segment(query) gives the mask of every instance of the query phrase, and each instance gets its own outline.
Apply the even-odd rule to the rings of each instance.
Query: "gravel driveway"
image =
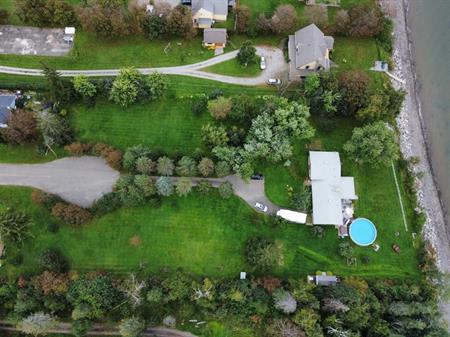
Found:
[[[171,67],[147,68],[138,68],[139,71],[145,74],[157,71],[158,72],[171,75],[181,75],[200,78],[213,80],[225,83],[252,86],[266,84],[269,78],[284,78],[288,69],[282,50],[272,47],[261,46],[256,47],[257,55],[266,57],[267,68],[258,76],[254,77],[237,77],[221,75],[202,71],[201,69],[235,58],[238,52],[237,50],[211,58],[207,60],[193,64]],[[92,77],[99,76],[115,76],[119,73],[120,69],[108,69],[104,70],[58,70],[61,76],[70,77],[81,74]],[[42,70],[38,69],[19,68],[3,66],[0,66],[0,73],[4,73],[18,75],[39,76],[43,76]]]
[[[111,192],[116,181],[119,177],[119,173],[108,166],[103,159],[89,156],[59,159],[52,162],[41,164],[0,164],[0,185],[6,185],[25,186],[37,188],[57,195],[67,201],[83,207],[89,207],[96,200],[106,193]]]

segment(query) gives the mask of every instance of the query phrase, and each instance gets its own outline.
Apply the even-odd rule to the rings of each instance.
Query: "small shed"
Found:
[[[313,276],[308,275],[306,280],[310,283],[315,283],[316,285],[325,286],[332,286],[336,285],[339,281],[338,277],[334,275],[330,275],[324,272],[323,272]]]
[[[245,280],[246,278],[246,272],[240,272],[240,278],[241,280]]]
[[[204,28],[203,46],[206,47],[214,49],[219,48],[223,48],[226,46],[227,38],[227,30],[224,28],[206,28],[205,30]]]

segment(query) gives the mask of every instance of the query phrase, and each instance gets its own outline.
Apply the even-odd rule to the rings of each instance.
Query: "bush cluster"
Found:
[[[51,211],[53,216],[62,221],[71,225],[80,225],[88,222],[92,219],[92,215],[89,210],[72,204],[67,204],[62,202],[58,202],[53,206]]]
[[[105,159],[108,164],[114,169],[119,170],[122,168],[122,157],[123,155],[121,151],[115,148],[110,145],[102,143],[97,143],[93,144],[89,143],[74,142],[64,147],[64,149],[72,155],[76,156],[91,155],[100,156]]]

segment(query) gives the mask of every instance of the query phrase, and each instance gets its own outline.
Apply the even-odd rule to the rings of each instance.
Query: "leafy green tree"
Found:
[[[205,144],[206,145],[211,147],[222,146],[226,145],[229,140],[226,130],[223,126],[216,126],[211,124],[207,124],[202,127],[202,139]]]
[[[85,99],[87,100],[91,99],[96,96],[97,90],[97,89],[95,85],[84,75],[77,75],[73,78],[72,82],[74,86],[75,91],[79,94]]]
[[[367,106],[369,98],[370,88],[371,81],[369,76],[364,72],[360,70],[349,70],[341,73],[338,78],[340,91],[342,98],[341,102],[342,106],[340,109],[342,114],[351,116],[355,114],[358,110],[363,108]]]
[[[176,191],[179,196],[185,196],[191,192],[192,188],[192,181],[190,178],[186,177],[182,177],[178,179],[176,183]]]
[[[67,272],[69,268],[69,264],[66,258],[58,249],[54,248],[48,248],[41,252],[38,257],[37,262],[38,267],[42,270],[46,270],[51,271],[57,273],[62,273]]]
[[[6,210],[0,211],[0,238],[6,241],[11,242],[15,244],[22,244],[26,238],[30,236],[30,232],[31,222],[30,218],[24,213],[20,212],[7,208]]]
[[[344,149],[349,156],[358,164],[366,164],[375,167],[390,165],[392,161],[398,160],[398,146],[395,133],[391,128],[387,127],[385,123],[380,121],[360,128],[354,128],[351,139],[344,145]]]
[[[273,240],[261,237],[254,237],[247,240],[245,254],[248,265],[257,270],[266,271],[280,264],[283,258],[283,255],[281,249]]]
[[[43,27],[62,27],[72,25],[76,22],[76,17],[74,7],[66,2],[57,0],[17,0],[15,3],[16,13],[22,21],[28,25]]]
[[[256,99],[252,96],[244,94],[240,94],[232,97],[232,108],[230,114],[230,118],[239,122],[247,122],[251,120],[255,116],[257,112],[257,104]]]
[[[150,303],[161,303],[163,299],[163,292],[161,288],[157,287],[152,287],[147,293],[147,301]]]
[[[147,34],[147,35],[150,40],[159,39],[164,35],[166,31],[165,26],[165,22],[164,18],[156,13],[148,16],[148,19],[146,24],[145,27]]]
[[[92,324],[89,320],[85,319],[77,319],[79,320],[74,320],[72,324],[72,329],[71,331],[74,337],[85,337],[90,328],[91,328]]]
[[[136,161],[136,170],[140,173],[148,175],[152,174],[155,170],[156,166],[156,163],[151,160],[150,158],[143,156],[141,157],[139,157]]]
[[[43,71],[46,81],[46,85],[47,89],[46,92],[46,96],[53,104],[52,108],[54,109],[59,106],[63,106],[69,102],[70,96],[70,91],[66,83],[62,78],[60,73],[55,69],[46,64],[43,64]]]
[[[215,168],[215,172],[218,177],[224,177],[230,174],[231,173],[231,169],[228,163],[227,163],[223,161],[219,161],[216,166]]]
[[[154,72],[143,78],[145,82],[144,89],[149,100],[156,100],[162,97],[168,86],[168,81],[166,75],[162,74],[158,72]]]
[[[245,41],[240,48],[236,58],[239,64],[246,67],[249,64],[256,62],[256,49],[251,41]]]
[[[147,184],[151,184],[149,182],[138,179],[138,182],[143,184],[143,186],[138,187],[134,177],[130,175],[123,175],[118,180],[115,187],[120,199],[124,205],[131,206],[136,206],[141,205],[145,203],[145,195],[143,190],[141,189],[142,187],[151,189],[151,187],[148,187]]]
[[[208,97],[204,94],[199,94],[197,95],[193,95],[191,99],[191,111],[192,111],[194,115],[199,116],[203,114],[207,109],[208,101]]]
[[[219,97],[213,100],[209,101],[207,106],[210,113],[213,118],[220,120],[226,119],[229,114],[230,114],[232,106],[232,102],[230,98],[226,98],[222,96]]]
[[[312,309],[308,308],[303,308],[296,312],[296,313],[294,317],[293,318],[293,322],[297,325],[309,335],[316,329],[316,325],[319,321],[320,320],[320,316],[317,312]]]
[[[157,190],[159,195],[166,196],[170,196],[173,192],[174,189],[172,181],[169,177],[164,176],[157,178],[156,184]]]
[[[214,170],[214,163],[211,159],[204,157],[206,158],[202,158],[198,165],[198,170],[202,176],[207,177],[213,174]]]
[[[71,130],[65,119],[62,118],[55,114],[45,111],[41,111],[37,116],[38,126],[41,131],[43,137],[44,145],[52,151],[52,146],[57,145],[57,146],[64,145],[71,142],[72,138]]]
[[[234,193],[232,184],[230,182],[226,181],[226,182],[221,183],[218,188],[218,191],[221,197],[225,199],[229,199],[233,194]]]
[[[352,260],[354,259],[354,252],[353,248],[348,242],[344,242],[344,243],[339,244],[339,255],[345,258],[347,262],[348,266],[349,265],[353,264]]]
[[[191,288],[192,283],[191,279],[185,274],[179,271],[171,275],[161,282],[161,284],[164,290],[166,295],[164,298],[165,302],[178,301],[188,298],[191,291],[192,287]]]
[[[188,156],[184,156],[178,161],[177,165],[176,170],[177,175],[182,176],[195,176],[197,172],[197,165],[195,160]]]
[[[33,314],[32,314],[20,321],[17,326],[18,330],[26,334],[35,336],[44,335],[48,334],[51,329],[55,328],[58,324],[55,318],[49,315],[42,312],[38,312]]]
[[[123,297],[119,291],[114,287],[113,280],[109,275],[83,275],[78,279],[71,283],[67,298],[74,306],[85,304],[89,306],[89,310],[87,318],[92,319],[102,318],[117,305],[123,301]]]
[[[141,80],[141,76],[137,70],[133,68],[123,68],[113,82],[110,93],[110,98],[113,102],[122,106],[122,107],[126,107],[133,103],[137,100],[139,91],[139,81]]]
[[[122,337],[139,337],[144,332],[146,327],[145,322],[145,321],[139,318],[135,317],[131,317],[121,321],[119,325],[119,332]]]
[[[147,147],[141,144],[130,147],[125,152],[125,153],[123,157],[123,166],[126,170],[133,171],[137,169],[137,160],[144,157],[146,158],[150,157],[151,153],[151,150]],[[143,173],[145,172],[140,172]]]
[[[172,176],[174,171],[174,165],[173,160],[165,156],[161,157],[160,157],[157,162],[157,173],[163,176]]]
[[[150,177],[146,175],[136,175],[134,178],[134,182],[137,188],[141,191],[145,198],[146,197],[150,197],[155,195],[157,191],[154,183],[151,177]]]
[[[209,181],[205,180],[200,180],[202,181],[199,181],[196,187],[200,194],[205,195],[207,195],[212,191],[213,187],[211,183]]]

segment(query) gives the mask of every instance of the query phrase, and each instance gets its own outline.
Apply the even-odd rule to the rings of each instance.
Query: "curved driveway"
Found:
[[[196,63],[187,65],[170,67],[138,68],[141,73],[148,74],[156,71],[162,73],[170,75],[181,75],[213,80],[225,83],[252,86],[265,84],[269,78],[276,78],[287,72],[287,64],[284,58],[283,52],[278,48],[263,46],[256,47],[257,55],[266,57],[267,68],[258,76],[254,77],[236,77],[223,75],[202,71],[201,69],[230,60],[236,57],[238,50],[227,53]],[[81,74],[92,77],[107,76],[115,76],[119,73],[120,69],[108,69],[100,70],[57,70],[63,77],[71,77]],[[17,75],[38,76],[43,76],[42,70],[38,69],[19,68],[4,66],[0,66],[0,73]]]
[[[89,156],[65,158],[42,164],[0,164],[0,185],[9,185],[34,187],[59,196],[64,200],[83,207],[89,207],[105,193],[111,192],[119,176],[118,172],[109,167],[103,159]],[[265,196],[264,180],[253,180],[246,182],[234,174],[223,178],[206,178],[215,188],[225,181],[230,182],[233,186],[235,194],[240,197],[252,207],[257,202],[267,205],[269,214],[275,212],[280,209]],[[193,177],[192,181],[194,185],[205,178]],[[173,182],[180,178],[172,177]]]

